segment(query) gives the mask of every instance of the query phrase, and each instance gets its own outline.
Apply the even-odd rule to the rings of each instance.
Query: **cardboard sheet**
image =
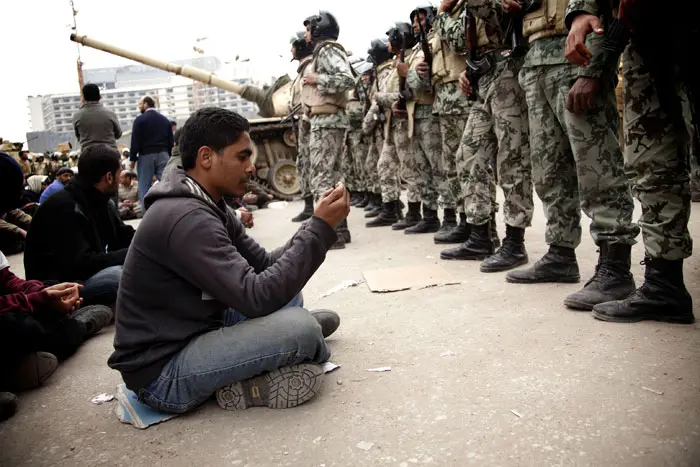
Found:
[[[428,264],[367,271],[363,272],[363,276],[370,290],[377,293],[398,291],[456,284],[460,282],[440,266],[432,263]]]

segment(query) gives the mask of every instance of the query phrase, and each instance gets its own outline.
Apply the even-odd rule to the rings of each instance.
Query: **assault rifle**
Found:
[[[288,115],[283,118],[279,123],[284,124],[294,119],[297,113],[301,110],[302,106],[302,104],[298,104],[293,107]]]
[[[419,31],[419,35],[421,46],[424,56],[424,60],[428,65],[429,69],[432,69],[432,63],[433,59],[432,54],[429,43],[427,38],[427,34],[419,17],[418,21]],[[427,76],[427,80],[430,85],[431,79],[430,71],[428,71]]]
[[[405,77],[399,77],[399,92],[400,96],[399,100],[397,104],[397,110],[402,111],[406,111],[407,107],[406,106],[407,100],[411,98],[411,92],[407,85]],[[406,39],[405,33],[401,35],[402,42],[400,54],[399,59],[399,63],[405,63]]]
[[[465,31],[467,47],[467,56],[466,60],[467,70],[467,77],[470,83],[472,90],[472,94],[468,99],[473,101],[477,99],[478,95],[478,80],[492,68],[492,61],[488,55],[480,58],[477,52],[478,47],[477,42],[476,19],[469,11],[465,16]]]

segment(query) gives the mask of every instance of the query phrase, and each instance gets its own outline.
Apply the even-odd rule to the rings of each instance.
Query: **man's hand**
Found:
[[[247,192],[243,197],[243,201],[247,204],[256,204],[258,199],[257,200],[257,195],[256,195],[251,192]]]
[[[342,220],[346,218],[350,211],[349,194],[342,183],[333,188],[326,191],[316,206],[314,211],[314,215],[322,219],[335,229]]]
[[[502,6],[503,10],[507,13],[516,13],[521,11],[522,9],[522,5],[515,0],[502,0]]]
[[[27,233],[26,231],[22,229],[18,229],[18,233],[19,233],[21,237],[26,239]]]
[[[129,167],[133,170],[135,168],[136,162],[132,161],[129,163]]]
[[[425,75],[431,71],[429,66],[427,62],[424,61],[417,64],[415,69],[421,78],[425,78]]]
[[[567,110],[576,114],[580,114],[594,107],[595,96],[599,88],[599,81],[597,78],[585,77],[579,77],[568,93],[567,98]]]
[[[246,228],[250,228],[254,227],[253,213],[248,211],[244,208],[239,208],[238,210],[241,214],[241,221]]]
[[[597,16],[589,14],[579,14],[573,21],[566,43],[566,50],[565,54],[568,61],[575,65],[587,67],[589,65],[592,54],[585,43],[586,38],[589,33],[594,32],[599,35],[603,34],[604,30]]]
[[[451,12],[458,0],[442,0],[441,4],[438,10],[438,13],[447,12]]]
[[[56,285],[48,287],[44,289],[51,301],[51,305],[53,309],[62,313],[67,316],[74,312],[79,307],[82,300],[79,296],[79,291],[83,286],[76,283],[61,283]]]
[[[124,206],[129,207],[131,207],[133,203],[131,200],[130,200],[127,199],[122,202]]]
[[[460,74],[459,79],[459,83],[461,91],[467,96],[471,96],[473,91],[470,83],[467,77],[466,72],[467,71],[464,71]]]
[[[396,66],[397,73],[401,78],[405,78],[409,75],[408,74],[410,68],[408,63],[404,62],[400,63],[397,63]]]
[[[312,85],[317,84],[318,74],[316,73],[310,73],[309,75],[305,76],[304,76],[302,80],[303,84],[308,84]]]
[[[32,208],[36,206],[37,206],[38,203],[33,202],[29,202],[31,203],[28,203],[21,208],[21,210],[24,210]]]

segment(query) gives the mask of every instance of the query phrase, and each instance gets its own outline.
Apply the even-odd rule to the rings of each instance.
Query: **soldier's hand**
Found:
[[[502,0],[502,7],[505,12],[510,13],[520,12],[522,9],[522,5],[515,0]]]
[[[326,191],[316,206],[314,211],[314,215],[322,219],[335,229],[342,220],[346,218],[350,211],[349,193],[343,184],[339,183],[335,188]]]
[[[461,91],[467,96],[471,96],[473,91],[470,82],[467,77],[466,72],[467,71],[464,71],[460,74],[459,79],[459,83]]]
[[[316,73],[311,73],[306,76],[304,76],[302,80],[304,85],[305,84],[310,84],[312,85],[317,83],[318,74]]]
[[[594,107],[595,103],[595,96],[599,88],[599,81],[597,78],[585,77],[579,77],[568,93],[567,98],[567,110],[576,114],[580,114]]]
[[[597,16],[589,14],[579,14],[573,21],[566,42],[566,59],[573,64],[585,67],[589,65],[592,54],[585,43],[587,35],[593,32],[599,35],[603,34],[604,30]]]
[[[421,78],[425,78],[425,75],[430,72],[430,68],[427,62],[423,61],[423,62],[418,63],[415,68],[417,72]]]
[[[452,11],[458,0],[442,0],[441,4],[438,10],[439,13],[444,12],[448,12]]]
[[[397,63],[396,67],[397,73],[401,78],[406,78],[408,75],[409,68],[409,64],[404,62],[402,63]]]

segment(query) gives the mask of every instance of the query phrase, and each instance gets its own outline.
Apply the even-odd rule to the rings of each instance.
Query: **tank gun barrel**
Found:
[[[210,72],[186,65],[179,65],[149,57],[135,52],[126,50],[88,37],[84,35],[73,34],[70,35],[70,40],[82,45],[135,61],[152,67],[170,72],[179,75],[241,95],[244,91],[246,87],[237,83],[222,79]]]

